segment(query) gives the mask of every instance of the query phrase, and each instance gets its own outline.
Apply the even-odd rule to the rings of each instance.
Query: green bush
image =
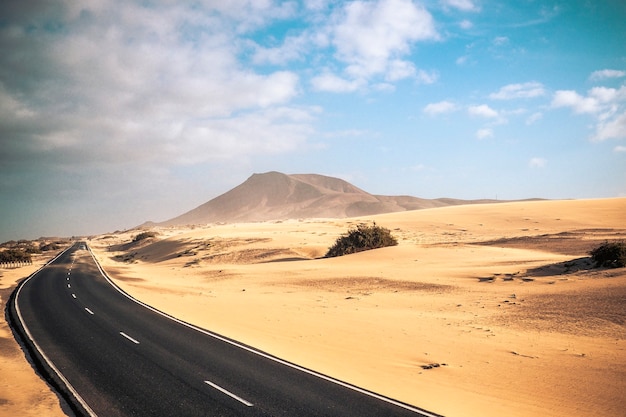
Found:
[[[332,257],[341,256],[362,251],[390,246],[394,246],[398,244],[396,238],[392,236],[388,229],[378,226],[375,223],[371,226],[361,224],[338,238],[333,246],[329,248],[328,252],[326,253],[325,257]]]
[[[604,267],[617,268],[626,266],[626,241],[617,241],[615,242],[606,242],[592,250],[590,254],[597,267]]]
[[[157,235],[156,232],[142,232],[134,237],[133,242],[137,242],[142,240],[154,237]]]

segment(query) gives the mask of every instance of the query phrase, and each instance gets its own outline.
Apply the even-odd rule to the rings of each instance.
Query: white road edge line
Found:
[[[224,337],[212,332],[181,320],[175,317],[165,313],[133,297],[124,291],[109,278],[102,268],[91,249],[88,245],[87,247],[101,274],[115,290],[132,301],[162,316],[189,328],[193,329],[201,333],[265,358],[327,381],[363,394],[397,406],[424,416],[431,417],[441,417],[439,414],[433,413],[419,408],[393,399],[342,381],[337,379],[306,368],[268,354]]]
[[[253,404],[236,395],[229,391],[210,381],[206,380],[204,382],[208,385],[225,394],[236,400],[249,407],[253,407]]]
[[[14,304],[18,318],[27,336],[37,351],[52,370],[59,378],[80,404],[90,417],[97,417],[97,415],[80,395],[67,379],[60,371],[51,360],[43,351],[39,345],[34,339],[29,329],[24,321],[18,302],[18,299],[22,289],[26,283],[46,267],[54,262],[66,252],[74,246],[70,246],[45,264],[23,281],[16,293],[14,300]]]
[[[88,308],[85,307],[85,309],[89,314],[94,315],[93,311]]]
[[[137,340],[133,338],[125,333],[121,331],[120,330],[120,335],[124,337],[132,342],[136,344],[137,344],[141,343]]]

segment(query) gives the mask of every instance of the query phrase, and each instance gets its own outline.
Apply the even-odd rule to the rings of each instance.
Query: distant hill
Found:
[[[445,198],[435,199],[424,199],[408,196],[388,196],[372,195],[345,181],[337,178],[314,174],[305,174],[287,175],[276,171],[259,174],[254,174],[237,187],[181,215],[157,224],[165,226],[212,223],[223,222],[229,223],[306,218],[342,218],[456,205],[496,202],[496,200],[461,200]]]

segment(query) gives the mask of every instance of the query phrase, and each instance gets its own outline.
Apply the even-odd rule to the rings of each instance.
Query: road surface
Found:
[[[272,356],[205,330],[183,323],[134,300],[112,284],[99,267],[84,242],[78,242],[24,282],[15,292],[9,307],[9,314],[16,332],[20,333],[42,371],[67,399],[76,412],[83,415],[107,417],[148,416],[360,416],[437,416],[432,413],[383,397],[288,363]]]

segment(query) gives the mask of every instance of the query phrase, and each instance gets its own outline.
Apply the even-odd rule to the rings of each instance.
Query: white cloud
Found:
[[[569,90],[560,90],[555,92],[551,105],[556,108],[561,107],[570,107],[577,113],[595,113],[600,111],[597,100],[590,97],[584,97],[580,95],[575,91]]]
[[[626,146],[623,146],[619,145],[614,148],[614,152],[619,153],[626,153]]]
[[[471,116],[475,116],[487,118],[496,118],[499,116],[498,112],[487,105],[483,104],[484,105],[470,106],[468,108],[468,112]]]
[[[241,155],[278,154],[292,151],[305,144],[307,138],[313,132],[309,124],[312,118],[311,109],[271,108],[234,117],[191,123],[186,126],[180,131],[178,140],[169,143],[170,157],[177,157],[179,164],[198,164],[216,160],[230,160],[235,155]]]
[[[530,159],[529,163],[529,167],[534,168],[544,168],[547,164],[548,161],[544,158],[538,157],[534,157]]]
[[[436,116],[436,115],[448,113],[456,111],[458,107],[455,103],[448,101],[444,100],[444,101],[429,104],[424,107],[423,112],[431,116]]]
[[[469,0],[442,0],[443,5],[458,9],[464,11],[477,11],[481,9],[473,3],[475,2]]]
[[[461,28],[466,30],[470,29],[474,26],[472,22],[466,19],[460,22],[459,25]]]
[[[274,47],[263,47],[258,45],[254,45],[255,51],[252,59],[255,64],[263,64],[284,65],[291,61],[302,60],[312,41],[305,35],[300,36],[294,36],[286,38],[282,45]]]
[[[600,104],[604,104],[617,102],[622,101],[626,101],[626,86],[623,86],[618,89],[602,87],[596,87],[592,88],[589,92],[589,96],[597,100]]]
[[[383,83],[378,83],[374,84],[371,86],[373,90],[383,92],[391,92],[396,91],[396,87],[394,84],[386,82],[381,82]]]
[[[356,137],[362,137],[367,136],[372,134],[372,132],[366,130],[352,129],[348,129],[346,130],[334,131],[323,133],[324,138],[335,138]]]
[[[242,33],[248,32],[262,27],[269,21],[279,19],[287,19],[295,15],[297,10],[297,3],[289,1],[260,0],[231,0],[229,1],[210,1],[203,5],[209,11],[216,10],[223,16],[229,16],[236,24],[236,28],[237,32]],[[192,14],[195,9],[191,8]]]
[[[587,114],[592,116],[595,121],[595,133],[591,136],[591,140],[598,141],[626,138],[626,86],[622,86],[618,89],[602,87],[595,87],[588,91],[587,95],[583,96],[572,90],[562,90],[555,92],[552,102],[552,107],[556,108],[563,107],[570,107],[576,114]]]
[[[430,73],[423,70],[419,70],[415,75],[415,78],[418,83],[425,84],[431,84],[435,83],[439,79],[439,75],[437,72],[431,71]]]
[[[505,36],[497,36],[492,41],[495,46],[501,46],[509,43],[509,38]]]
[[[543,118],[543,114],[540,112],[535,112],[526,119],[526,123],[527,125],[531,125],[540,120]]]
[[[482,128],[484,129],[479,129],[476,133],[476,137],[480,140],[491,138],[494,136],[493,130],[489,128]]]
[[[410,77],[416,75],[416,70],[415,65],[411,62],[397,59],[389,62],[388,68],[385,79],[389,81],[396,81]]]
[[[409,0],[380,0],[374,2],[354,1],[347,4],[334,17],[334,22],[331,28],[332,42],[336,49],[338,59],[347,64],[346,71],[353,78],[366,78],[379,74],[386,74],[392,67],[392,62],[409,53],[412,43],[423,40],[437,39],[438,35],[435,28],[433,18],[423,6],[416,4]]]
[[[395,0],[355,1],[338,4],[329,17],[324,12],[331,9],[329,1],[309,1],[304,7],[314,15],[306,18],[317,23],[312,27],[287,37],[277,46],[274,37],[269,37],[268,46],[257,43],[268,40],[247,41],[247,45],[253,49],[252,62],[258,64],[286,65],[291,61],[305,61],[313,56],[314,63],[319,63],[329,47],[334,48],[334,57],[339,65],[324,69],[310,80],[311,84],[315,90],[344,93],[371,87],[379,91],[395,90],[393,83],[407,79],[412,79],[421,84],[432,84],[438,80],[437,72],[419,69],[408,57],[415,42],[426,40],[438,39],[432,16],[424,7],[409,0]]]
[[[6,89],[4,85],[0,82],[0,122],[9,123],[13,119],[24,119],[33,117],[37,114],[33,110],[29,109],[27,104],[16,97],[13,97]]]
[[[490,94],[488,98],[500,100],[508,100],[520,98],[530,98],[539,97],[545,95],[545,89],[541,83],[533,81],[524,83],[510,84],[502,87],[498,92]]]
[[[626,71],[609,69],[595,71],[589,76],[590,80],[595,81],[603,80],[609,78],[620,78],[626,76]]]
[[[605,121],[600,121],[597,127],[596,132],[592,139],[596,141],[603,141],[609,139],[626,139],[626,110],[624,112],[620,114]]]
[[[552,107],[571,107],[577,113],[598,113],[604,111],[608,108],[626,100],[626,86],[623,86],[618,89],[602,87],[595,87],[591,89],[586,97],[579,94],[575,91],[569,90],[560,90],[555,92],[552,102]]]
[[[314,90],[338,93],[347,93],[356,91],[365,84],[364,80],[348,80],[327,72],[311,79],[311,84]]]
[[[456,59],[455,63],[458,65],[462,65],[466,64],[469,58],[469,56],[465,55]]]
[[[330,2],[330,0],[305,0],[304,2],[306,10],[316,11],[320,11],[325,10],[328,6]]]

